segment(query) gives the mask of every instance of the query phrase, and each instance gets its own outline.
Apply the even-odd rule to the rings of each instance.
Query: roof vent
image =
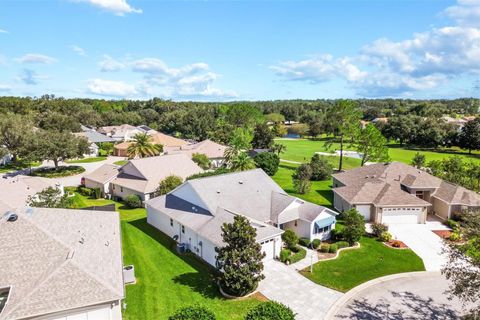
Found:
[[[15,213],[11,211],[7,211],[4,216],[7,221],[12,222],[16,221],[18,219],[18,215]]]
[[[243,181],[241,179],[238,183],[242,185],[243,183]]]
[[[220,194],[220,190],[217,190],[216,193],[219,194]]]

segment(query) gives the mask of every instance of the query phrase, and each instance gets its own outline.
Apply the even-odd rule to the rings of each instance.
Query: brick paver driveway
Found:
[[[339,292],[316,284],[299,274],[294,268],[290,268],[278,261],[267,261],[265,265],[264,273],[266,277],[261,283],[258,290],[264,295],[271,300],[275,300],[288,306],[297,314],[296,320],[303,320],[324,319],[326,313],[330,308],[343,294]]]

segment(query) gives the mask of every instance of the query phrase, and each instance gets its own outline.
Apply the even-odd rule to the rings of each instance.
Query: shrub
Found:
[[[84,196],[88,197],[92,196],[93,192],[93,190],[89,188],[85,187],[79,187],[78,190],[79,193]]]
[[[388,232],[384,231],[386,232],[381,233],[379,237],[378,237],[380,241],[384,242],[388,242],[392,240],[392,235]]]
[[[170,320],[215,320],[216,318],[213,312],[204,307],[196,306],[194,307],[186,307],[179,310],[173,315],[168,318]]]
[[[294,253],[288,257],[287,261],[291,264],[295,263],[305,258],[307,253],[308,252],[304,249],[300,247],[296,247]]]
[[[398,240],[394,240],[391,245],[396,248],[400,248],[402,243],[400,243],[402,242]]]
[[[353,245],[360,240],[361,236],[365,234],[365,226],[364,217],[355,209],[350,209],[344,213],[344,224],[345,226],[342,232],[344,239],[351,245]]]
[[[315,249],[316,249],[320,246],[321,242],[322,241],[318,239],[314,239],[311,243],[312,244],[312,248]]]
[[[349,247],[349,243],[345,241],[338,241],[340,242],[336,242],[336,244],[338,248],[339,249],[340,249],[344,248]]]
[[[336,241],[341,240],[343,239],[343,235],[341,231],[337,229],[332,229],[330,232],[330,238],[332,241]]]
[[[387,225],[382,223],[377,223],[375,222],[371,224],[372,232],[372,234],[376,236],[377,237],[379,237],[383,232],[387,232],[388,231],[388,227]]]
[[[292,310],[288,307],[280,303],[273,301],[268,301],[261,303],[249,310],[244,319],[247,320],[295,320],[295,315]]]
[[[97,199],[99,199],[101,196],[101,192],[100,188],[96,187],[98,188],[94,188],[92,189],[94,198]]]
[[[325,243],[323,244],[321,244],[320,247],[320,252],[327,253],[328,253],[330,249],[330,245]]]
[[[291,250],[289,249],[282,249],[280,253],[280,261],[285,263],[288,259],[291,254]]]
[[[197,153],[193,153],[192,156],[192,161],[194,162],[200,167],[205,170],[209,169],[211,165],[211,162],[209,158],[205,154]]]
[[[42,168],[36,169],[29,175],[36,176],[50,178],[54,178],[70,176],[79,174],[84,172],[85,168],[81,166],[60,166],[56,168],[47,167],[49,168]]]
[[[448,227],[449,227],[453,230],[458,230],[460,226],[459,222],[452,219],[448,219],[446,223]]]
[[[298,243],[303,246],[305,247],[309,247],[311,243],[310,239],[309,238],[305,238],[303,237],[299,239]]]
[[[295,191],[300,194],[304,194],[309,192],[311,187],[311,182],[310,180],[312,176],[312,170],[309,164],[302,164],[297,168],[295,172],[292,176],[293,183]]]
[[[142,204],[140,197],[137,195],[133,195],[133,194],[125,197],[124,201],[127,207],[132,208],[139,208],[143,205]]]
[[[295,248],[298,242],[298,237],[293,230],[287,229],[282,235],[282,239],[286,246],[291,249]]]
[[[461,240],[461,236],[459,232],[455,231],[450,234],[449,239],[451,241],[457,241]]]
[[[329,253],[336,253],[338,249],[338,248],[337,244],[333,243],[335,244],[331,244],[329,248]]]
[[[317,181],[321,181],[329,179],[333,171],[333,168],[329,161],[323,156],[321,158],[318,154],[314,154],[314,155],[311,160],[310,164],[312,171],[311,181],[312,180]]]
[[[274,153],[270,152],[264,152],[258,154],[254,156],[254,161],[256,166],[264,171],[270,176],[273,176],[278,170],[280,159],[278,155]]]

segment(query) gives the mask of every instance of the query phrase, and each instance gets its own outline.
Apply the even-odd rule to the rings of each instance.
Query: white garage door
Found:
[[[420,223],[422,214],[422,208],[384,208],[383,213],[382,222],[389,224],[415,224]]]
[[[274,257],[274,243],[275,243],[273,239],[272,239],[261,243],[262,247],[262,251],[265,253],[265,257],[264,260],[272,260]]]
[[[371,213],[370,205],[356,205],[356,208],[359,213],[364,217],[365,221],[370,221],[370,211]]]

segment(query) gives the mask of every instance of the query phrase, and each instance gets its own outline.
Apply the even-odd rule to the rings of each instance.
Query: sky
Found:
[[[480,0],[427,0],[419,1],[407,0],[255,1],[251,1],[73,0],[0,0],[0,96],[38,96],[49,94],[66,97],[84,97],[114,99],[148,99],[154,97],[176,100],[227,101],[232,100],[311,99],[330,98],[441,98],[480,97]]]

